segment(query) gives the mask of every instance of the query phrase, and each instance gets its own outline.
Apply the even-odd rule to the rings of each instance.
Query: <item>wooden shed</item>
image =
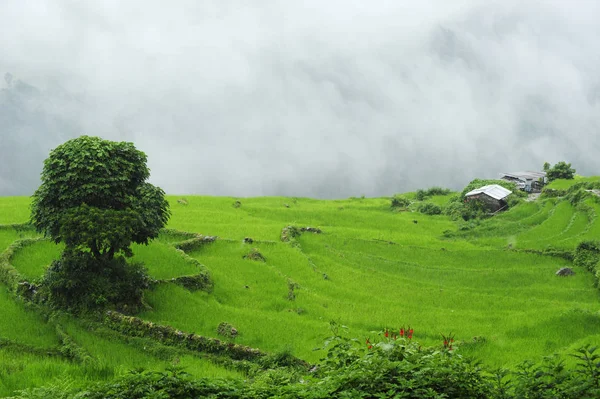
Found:
[[[465,201],[468,201],[477,199],[482,201],[490,211],[495,212],[507,207],[506,198],[513,192],[497,184],[491,184],[493,185],[488,185],[472,190],[465,195]]]

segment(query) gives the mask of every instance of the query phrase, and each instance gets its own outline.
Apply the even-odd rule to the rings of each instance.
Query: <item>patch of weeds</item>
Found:
[[[299,284],[290,279],[288,279],[288,293],[287,298],[289,301],[293,301],[296,299],[296,295],[295,290],[299,288],[300,288]]]
[[[391,203],[391,207],[394,209],[398,210],[402,209],[404,210],[408,208],[410,204],[410,200],[407,198],[403,196],[395,195],[396,196],[392,197]]]
[[[253,248],[249,253],[243,256],[244,260],[245,259],[256,261],[266,262],[266,258],[259,252],[257,248]]]
[[[301,232],[296,226],[295,226],[290,225],[283,228],[281,234],[281,241],[283,242],[287,242],[300,236]]]
[[[235,339],[238,335],[239,334],[238,329],[234,327],[234,326],[227,322],[221,322],[217,327],[216,331],[218,335],[231,339]]]

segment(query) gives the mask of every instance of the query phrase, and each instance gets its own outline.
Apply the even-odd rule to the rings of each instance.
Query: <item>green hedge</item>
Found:
[[[185,252],[189,252],[197,249],[208,243],[214,242],[218,238],[214,236],[209,236],[197,235],[196,237],[183,241],[173,244],[174,247],[181,250]]]
[[[212,280],[210,276],[207,272],[203,272],[198,274],[193,275],[181,276],[175,278],[162,280],[156,280],[152,282],[153,284],[168,283],[173,283],[185,288],[191,291],[199,291],[211,292],[213,288],[213,284]]]
[[[318,228],[309,226],[305,227],[300,227],[289,225],[282,229],[281,233],[280,238],[282,242],[292,242],[304,232],[308,232],[316,234],[321,234],[322,230]]]
[[[14,230],[18,233],[24,232],[26,231],[30,232],[34,232],[35,230],[34,226],[28,223],[22,223],[18,224],[0,224],[0,230]]]
[[[55,329],[60,341],[60,351],[61,355],[78,363],[91,364],[96,362],[96,359],[91,356],[86,350],[75,342],[70,335],[67,334],[59,324],[55,324]]]
[[[583,267],[594,275],[596,286],[598,286],[600,281],[600,268],[598,267],[600,260],[600,241],[582,241],[577,247],[575,252],[574,261],[575,265]]]
[[[169,326],[165,326],[146,321],[136,317],[126,316],[118,312],[112,311],[107,311],[105,315],[104,324],[109,327],[124,334],[137,337],[145,337],[154,339],[163,344],[183,347],[190,350],[215,354],[225,355],[237,360],[251,360],[266,356],[266,353],[254,348],[227,342],[212,338],[201,336],[191,333],[186,333]]]
[[[19,284],[25,281],[23,277],[10,263],[11,259],[18,250],[42,240],[46,238],[35,238],[33,239],[24,239],[15,241],[0,254],[0,281],[8,285],[13,292],[18,292]]]

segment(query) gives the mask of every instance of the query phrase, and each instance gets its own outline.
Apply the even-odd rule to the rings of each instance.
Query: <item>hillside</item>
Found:
[[[239,331],[234,343],[272,353],[288,353],[314,364],[325,354],[316,350],[330,334],[331,320],[348,327],[349,335],[361,339],[374,338],[385,328],[413,327],[415,340],[424,345],[441,345],[441,334],[454,333],[460,353],[470,355],[491,366],[513,366],[526,359],[537,361],[551,353],[566,353],[585,344],[600,344],[599,293],[592,274],[561,257],[544,255],[543,250],[572,251],[580,241],[600,238],[600,203],[593,195],[576,204],[561,196],[523,202],[508,211],[478,223],[456,222],[444,215],[428,216],[414,211],[392,212],[389,198],[353,198],[342,200],[272,197],[249,198],[169,196],[172,214],[167,231],[148,246],[134,246],[134,260],[144,262],[153,278],[166,280],[208,271],[215,287],[194,291],[173,282],[159,283],[145,294],[148,309],[137,315],[140,319],[217,339],[217,325],[227,321]],[[245,371],[216,356],[189,351],[122,334],[98,322],[57,315],[49,319],[15,298],[6,283],[0,288],[0,398],[20,389],[57,383],[83,386],[94,381],[107,381],[134,368],[165,370],[175,361],[194,376],[243,378]],[[36,281],[62,249],[21,225],[28,220],[28,197],[0,197],[0,247],[3,251],[20,239],[22,244],[5,253],[6,259],[26,281]],[[197,235],[216,237],[180,251],[174,245]],[[573,267],[576,275],[566,278],[554,275],[563,266]],[[295,237],[284,230],[287,226],[312,227]],[[439,196],[429,200],[443,206],[450,196]],[[557,189],[567,190],[572,183],[556,182]],[[292,238],[282,241],[282,233]]]

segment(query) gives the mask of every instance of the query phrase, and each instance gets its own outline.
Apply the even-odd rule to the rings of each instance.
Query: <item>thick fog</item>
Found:
[[[543,163],[567,160],[582,174],[600,174],[600,2],[592,0],[370,1],[328,0],[280,1],[147,1],[3,0],[0,6],[0,96],[0,195],[30,195],[38,185],[43,161],[53,147],[82,134],[132,142],[148,155],[153,182],[174,195],[191,193],[234,196],[287,195],[329,198],[384,195],[437,185],[459,189],[474,177],[495,177],[501,172],[541,169]]]

